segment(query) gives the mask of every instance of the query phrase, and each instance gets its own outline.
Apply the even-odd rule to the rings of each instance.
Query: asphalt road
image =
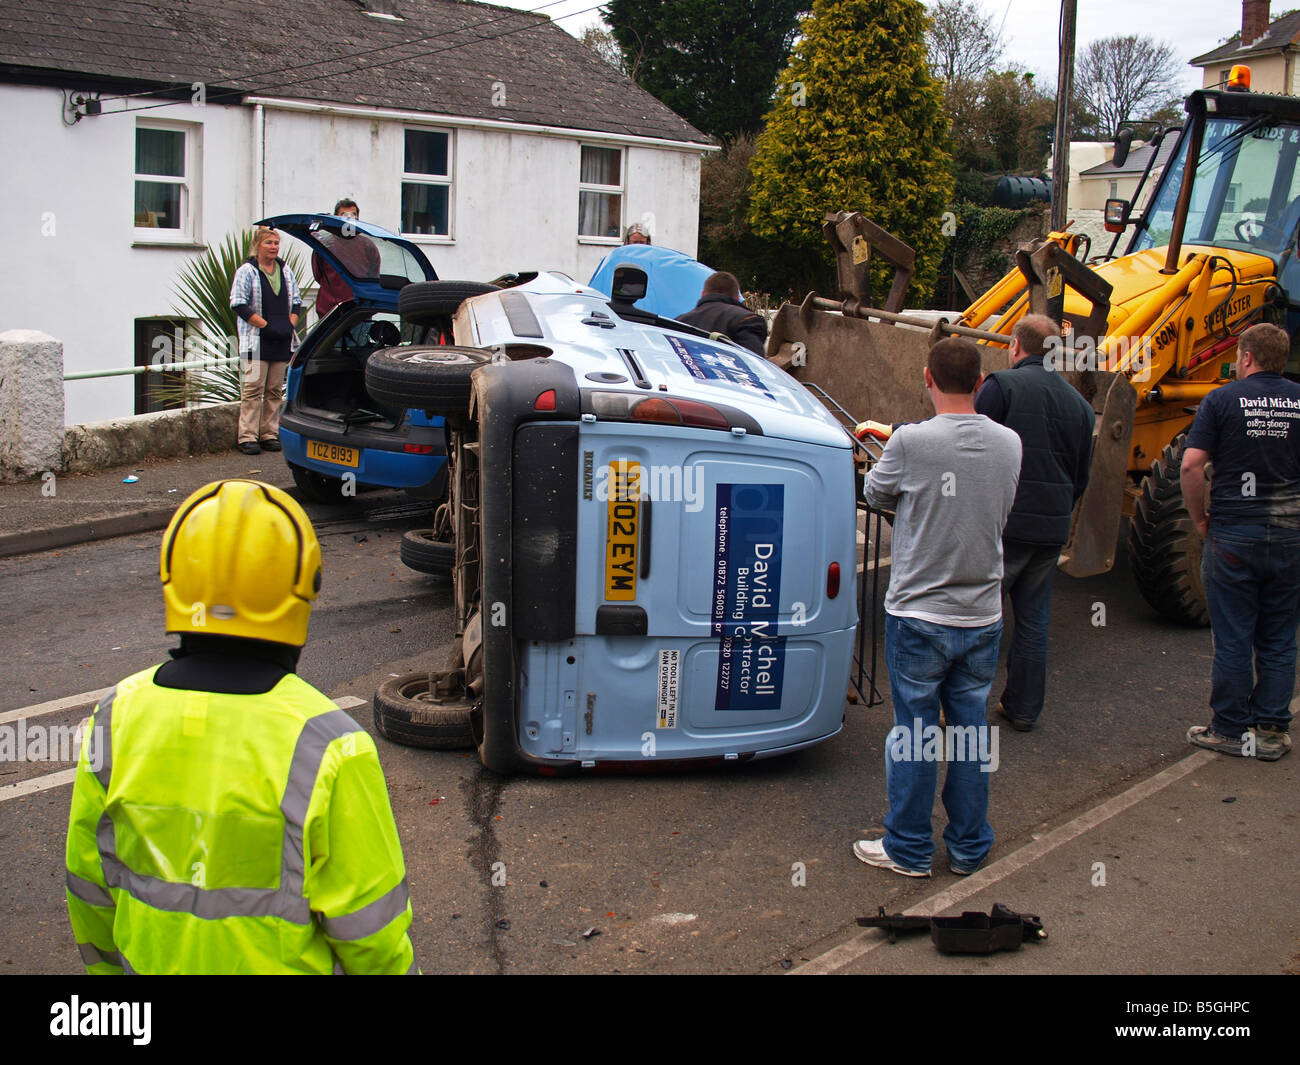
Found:
[[[784,972],[855,933],[853,919],[882,905],[893,912],[955,880],[938,854],[934,881],[911,881],[862,866],[849,851],[853,840],[878,828],[885,812],[884,741],[893,713],[888,705],[848,707],[844,732],[825,745],[784,759],[673,776],[506,779],[484,771],[470,752],[425,752],[377,740],[409,869],[417,959],[426,972]],[[1000,769],[993,775],[990,819],[998,836],[993,859],[1189,754],[1183,732],[1205,718],[1210,652],[1209,630],[1174,627],[1155,618],[1133,590],[1122,558],[1114,573],[1081,582],[1059,576],[1055,585],[1048,709],[1033,734],[1000,730]],[[104,686],[161,659],[171,642],[162,635],[156,564],[159,534],[150,534],[0,561],[0,618],[8,651],[0,665],[0,709],[9,710]],[[369,698],[382,678],[436,661],[451,636],[450,585],[406,570],[396,557],[400,532],[428,520],[399,510],[369,521],[360,513],[314,512],[324,547],[325,582],[299,672],[330,695]],[[69,787],[63,786],[0,803],[0,972],[80,972],[63,901],[62,855]],[[0,784],[66,767],[0,764]],[[1000,900],[1030,913],[1042,908],[1031,892]],[[370,710],[362,706],[353,715],[373,733]],[[51,715],[44,723],[74,723],[79,714]]]

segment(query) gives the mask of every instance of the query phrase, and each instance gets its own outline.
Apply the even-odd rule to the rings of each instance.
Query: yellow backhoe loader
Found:
[[[1195,625],[1208,622],[1200,571],[1201,543],[1180,498],[1179,473],[1184,436],[1200,399],[1232,377],[1238,335],[1260,320],[1280,324],[1294,336],[1300,326],[1300,267],[1295,250],[1300,218],[1300,98],[1257,94],[1239,86],[1244,68],[1235,68],[1227,89],[1193,91],[1185,102],[1187,116],[1170,157],[1141,216],[1131,218],[1128,201],[1107,201],[1106,227],[1119,235],[1131,228],[1126,254],[1089,259],[1088,237],[1066,230],[1020,248],[1014,269],[951,323],[900,314],[912,270],[912,250],[857,213],[829,215],[824,230],[837,255],[840,291],[836,300],[810,294],[801,305],[785,304],[775,319],[766,354],[797,377],[824,390],[856,418],[898,422],[930,415],[920,382],[929,344],[943,335],[965,335],[982,344],[986,372],[1005,368],[1009,329],[1026,313],[1045,313],[1062,324],[1062,345],[1047,357],[1092,404],[1097,414],[1090,485],[1078,505],[1060,567],[1077,578],[1108,571],[1114,563],[1122,517],[1129,517],[1129,559],[1140,593],[1160,614]],[[869,265],[873,254],[883,256],[896,270],[884,308],[870,307]]]

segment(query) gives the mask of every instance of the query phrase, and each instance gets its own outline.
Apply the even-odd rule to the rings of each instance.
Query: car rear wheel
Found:
[[[428,324],[438,319],[449,317],[457,311],[465,299],[497,290],[497,285],[471,281],[443,280],[408,284],[400,290],[398,296],[399,313],[404,322],[417,325]]]
[[[380,734],[393,742],[408,746],[442,750],[464,749],[474,746],[470,722],[471,705],[462,699],[437,696],[432,690],[436,675],[423,672],[402,675],[385,681],[376,691],[373,701],[375,725]]]
[[[347,494],[343,491],[343,481],[293,464],[289,464],[291,473],[300,495],[308,501],[327,504],[349,503],[356,498],[355,493]]]
[[[366,390],[376,399],[410,408],[422,409],[446,417],[463,418],[467,412],[471,391],[471,375],[475,369],[490,362],[493,355],[483,348],[430,345],[380,349],[372,354],[367,361],[365,376]]]

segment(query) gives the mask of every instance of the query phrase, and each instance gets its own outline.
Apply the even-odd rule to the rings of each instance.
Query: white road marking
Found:
[[[874,566],[874,568],[882,568],[889,567],[892,562],[892,556],[884,556]],[[864,573],[868,567],[865,561],[857,566],[857,573]]]
[[[923,912],[937,915],[1024,868],[1040,858],[1162,790],[1192,772],[1215,760],[1215,752],[1199,751],[1122,793],[1109,799],[1064,825],[1031,842],[944,891],[917,902],[907,909],[911,912]],[[866,929],[855,937],[791,971],[787,975],[827,975],[850,964],[889,940],[882,930]]]
[[[22,719],[29,719],[47,714],[76,709],[91,709],[109,689],[106,688],[61,698],[12,711],[0,713],[0,725]]]
[[[74,783],[76,771],[75,767],[35,777],[14,784],[0,785],[0,802]],[[40,704],[47,709],[31,708],[25,711],[12,711],[10,716],[0,717],[0,723],[34,715],[31,710],[47,713],[60,709],[93,704],[103,692],[86,693],[95,697],[90,704],[84,702],[85,696],[74,696],[54,701],[65,706],[55,706],[51,703]],[[352,696],[346,696],[333,700],[336,706],[345,711],[366,705],[368,701]]]
[[[76,767],[37,777],[13,784],[0,786],[0,802],[64,785],[73,783],[76,775]]]

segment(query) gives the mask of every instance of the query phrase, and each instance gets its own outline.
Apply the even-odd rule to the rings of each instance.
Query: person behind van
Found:
[[[642,223],[633,223],[626,228],[625,235],[624,244],[643,244],[648,245],[652,244],[652,239],[648,227]]]
[[[316,237],[354,276],[365,278],[378,278],[380,274],[380,253],[373,241],[359,232],[349,237],[341,237],[321,230]],[[313,275],[319,286],[315,307],[318,318],[324,318],[336,305],[354,298],[348,283],[317,253],[313,253],[311,262]],[[338,217],[359,220],[359,208],[353,199],[343,198],[336,203],[332,213]]]
[[[767,336],[767,325],[764,319],[743,304],[737,278],[729,272],[719,271],[709,276],[704,283],[701,295],[694,309],[678,316],[678,320],[711,333],[719,333],[760,356],[764,356]]]

